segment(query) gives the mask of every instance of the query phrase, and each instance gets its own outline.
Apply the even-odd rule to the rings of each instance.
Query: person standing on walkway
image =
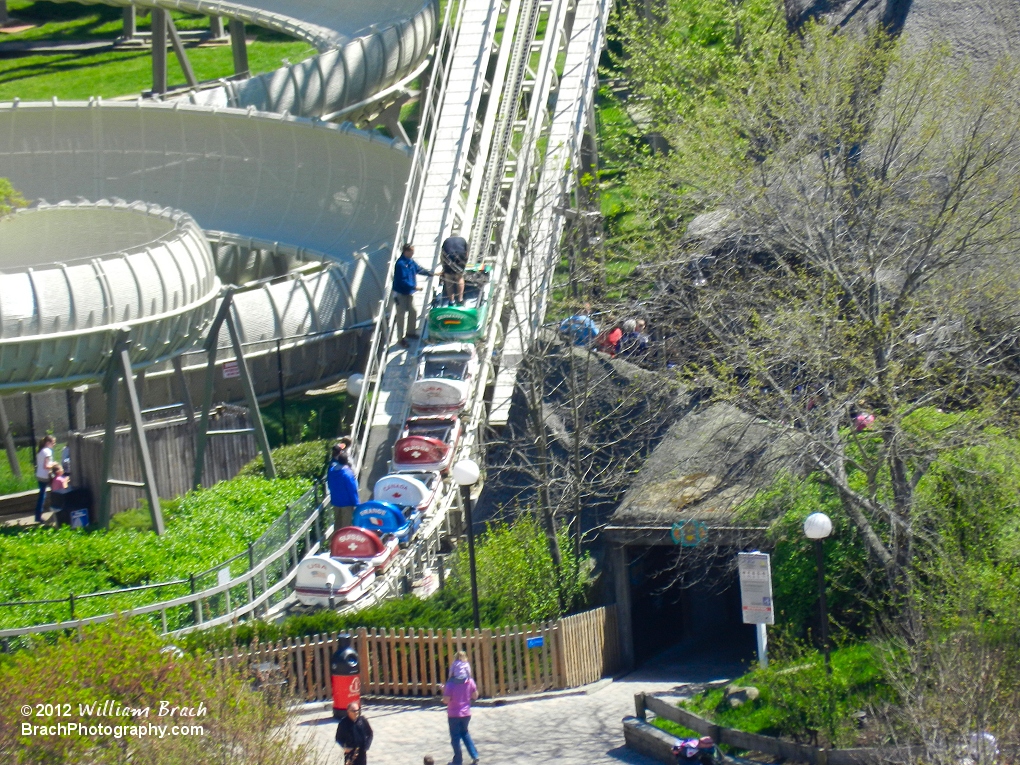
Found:
[[[332,456],[327,472],[327,484],[330,495],[330,501],[334,509],[334,535],[343,527],[352,525],[353,521],[354,508],[360,501],[358,482],[350,463],[346,449],[337,444],[333,447]]]
[[[371,726],[365,718],[361,716],[360,702],[354,701],[347,706],[347,714],[339,721],[335,737],[337,744],[344,748],[344,765],[367,765],[367,753],[371,746],[373,738],[373,732]]]
[[[454,755],[452,762],[456,765],[461,765],[463,761],[461,749],[462,740],[472,760],[472,765],[476,765],[479,761],[478,753],[468,729],[471,717],[471,701],[478,699],[478,691],[475,683],[471,676],[471,668],[464,651],[458,651],[450,670],[450,674],[443,691],[443,700],[447,707],[449,728]]]
[[[399,331],[401,347],[408,347],[408,339],[418,339],[417,328],[417,316],[414,306],[414,293],[418,290],[417,283],[417,275],[424,274],[430,276],[435,276],[433,272],[422,267],[413,259],[414,249],[410,244],[405,244],[395,266],[392,284],[393,297],[396,307],[396,325]]]
[[[56,439],[51,435],[47,435],[40,442],[36,457],[36,475],[39,491],[35,512],[35,522],[42,523],[42,514],[45,502],[46,492],[50,484],[51,470],[58,465],[53,460],[53,448]]]
[[[450,303],[460,305],[464,304],[465,278],[465,271],[468,259],[468,244],[465,238],[455,234],[445,239],[441,247],[441,258],[445,293]]]

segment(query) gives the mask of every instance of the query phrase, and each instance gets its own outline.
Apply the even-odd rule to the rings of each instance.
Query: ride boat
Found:
[[[334,558],[328,552],[304,559],[299,565],[295,578],[295,592],[298,600],[302,605],[333,608],[337,602],[354,602],[365,593],[376,577],[376,567],[364,562],[346,563]]]
[[[401,546],[406,545],[421,524],[423,514],[414,507],[402,507],[392,503],[373,500],[356,505],[354,512],[353,525],[360,528],[370,530],[380,535],[392,534]]]
[[[406,421],[399,438],[394,444],[392,466],[395,472],[404,472],[426,470],[433,470],[445,473],[449,468],[462,433],[462,427],[459,418],[453,414],[441,416],[413,416]]]
[[[428,327],[428,340],[471,341],[479,338],[484,332],[492,283],[490,282],[491,266],[472,266],[465,270],[465,282],[464,301],[460,304],[452,304],[447,296],[437,295],[429,312]]]
[[[342,528],[334,534],[330,544],[330,556],[334,559],[348,564],[364,562],[375,569],[378,573],[382,573],[392,562],[399,551],[399,541],[395,535],[387,533],[379,534],[373,530],[353,526]]]
[[[439,471],[416,471],[390,474],[378,479],[373,490],[373,499],[383,502],[388,502],[399,506],[416,508],[424,515],[430,511],[435,503],[443,481]]]
[[[420,356],[416,380],[412,385],[410,393],[412,413],[421,415],[459,412],[466,404],[470,393],[470,389],[479,372],[479,365],[477,352],[473,344],[465,342],[435,344],[424,348]]]

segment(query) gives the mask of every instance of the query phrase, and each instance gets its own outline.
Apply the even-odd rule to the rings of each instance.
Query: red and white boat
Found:
[[[412,413],[421,415],[459,412],[467,402],[471,387],[478,375],[479,367],[477,351],[472,343],[455,342],[429,346],[423,349],[419,361],[416,380],[412,385],[410,392]]]
[[[373,499],[407,507],[414,507],[423,514],[429,512],[435,504],[442,481],[441,473],[433,470],[395,473],[387,475],[377,481],[373,490]]]
[[[365,563],[381,574],[389,566],[399,551],[398,539],[393,534],[385,534],[381,537],[371,530],[352,526],[342,528],[333,535],[330,546],[330,557],[345,563]]]
[[[397,472],[431,470],[446,472],[451,465],[454,453],[461,437],[461,422],[455,414],[442,416],[418,416],[409,418],[405,423],[400,435],[393,448],[393,470]]]
[[[305,559],[299,564],[295,580],[295,590],[298,600],[302,605],[332,608],[337,603],[354,602],[364,594],[375,579],[376,575],[376,568],[363,562],[347,563],[334,559],[327,552]]]

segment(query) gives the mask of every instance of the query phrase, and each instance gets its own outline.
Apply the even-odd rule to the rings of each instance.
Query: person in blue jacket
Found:
[[[352,525],[353,521],[354,508],[360,501],[359,491],[357,478],[351,466],[347,451],[339,445],[334,446],[330,463],[327,472],[327,483],[330,495],[330,500],[334,510],[334,535],[339,529]]]
[[[422,274],[434,276],[433,272],[422,267],[413,259],[414,249],[410,244],[404,244],[401,255],[397,260],[393,276],[392,288],[396,309],[396,323],[400,336],[400,344],[407,348],[409,339],[419,339],[416,332],[417,322],[417,316],[414,306],[413,297],[417,289],[417,275]]]

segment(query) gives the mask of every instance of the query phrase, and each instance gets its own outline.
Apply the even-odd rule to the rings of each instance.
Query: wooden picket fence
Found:
[[[456,651],[466,651],[481,698],[494,698],[575,687],[596,681],[619,667],[615,606],[603,607],[552,622],[490,630],[358,629],[353,637],[361,662],[361,691],[363,695],[419,697],[440,696]],[[331,698],[330,661],[337,637],[336,633],[261,645],[250,651],[221,652],[213,657],[218,667],[248,668],[283,684],[296,699],[312,702]]]

